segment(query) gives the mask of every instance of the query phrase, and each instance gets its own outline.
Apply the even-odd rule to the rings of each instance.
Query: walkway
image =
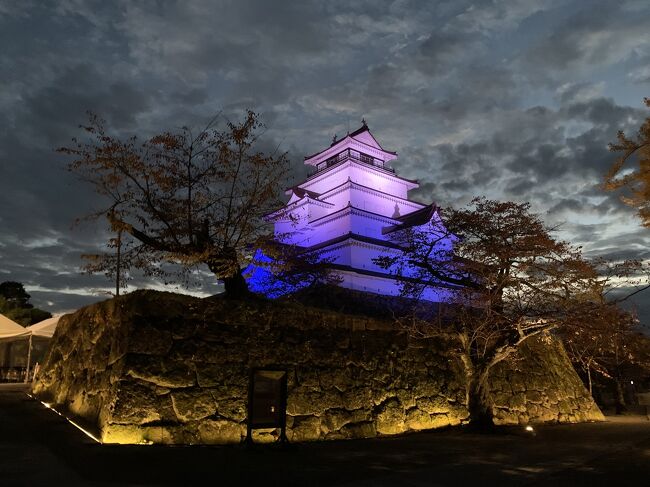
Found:
[[[240,446],[224,447],[181,447],[101,445],[94,442],[59,416],[28,397],[24,392],[0,389],[0,483],[3,487],[77,485],[89,486],[164,485],[364,486],[536,486],[650,486],[650,422],[643,417],[626,417],[599,424],[539,426],[535,437],[515,427],[498,435],[479,435],[450,430],[368,440],[340,441],[294,445],[284,448],[261,446],[249,449]]]

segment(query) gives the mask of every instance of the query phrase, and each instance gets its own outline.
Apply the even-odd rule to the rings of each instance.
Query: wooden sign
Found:
[[[252,443],[252,429],[280,428],[280,441],[286,442],[286,415],[287,393],[287,370],[276,368],[256,368],[251,371],[249,387],[247,428],[246,443]]]

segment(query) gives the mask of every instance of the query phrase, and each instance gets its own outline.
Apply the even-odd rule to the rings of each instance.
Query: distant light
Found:
[[[634,383],[633,379],[632,381],[631,379],[630,384],[633,385]]]
[[[525,431],[529,432],[533,432],[534,430],[532,426],[529,425],[525,427]]]

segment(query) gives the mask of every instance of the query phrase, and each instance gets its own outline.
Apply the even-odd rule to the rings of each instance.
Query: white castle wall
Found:
[[[393,244],[399,243],[400,232],[383,234],[385,229],[399,225],[403,217],[423,208],[422,204],[408,200],[408,190],[419,187],[416,182],[403,179],[382,168],[384,162],[396,158],[395,154],[383,151],[365,127],[366,131],[357,131],[326,150],[305,160],[306,164],[311,165],[322,171],[302,183],[297,187],[317,194],[305,194],[295,189],[284,212],[280,211],[273,216],[276,237],[287,243],[309,248],[338,265],[352,268],[341,275],[343,287],[397,296],[401,291],[398,282],[389,276],[397,274],[395,269],[382,269],[373,260],[396,251]],[[445,292],[433,289],[427,299],[437,300]],[[389,242],[393,245],[383,245],[367,241],[363,237]],[[403,269],[405,277],[415,277],[415,270]],[[359,151],[363,151],[374,159],[363,158]],[[379,273],[389,277],[368,275],[363,273]],[[446,240],[441,245],[451,245],[452,241]],[[326,248],[318,245],[329,242]],[[330,241],[341,238],[339,242]]]
[[[324,172],[323,176],[317,176],[299,185],[298,187],[319,193],[323,193],[343,184],[349,180],[368,187],[374,188],[383,192],[394,195],[400,198],[407,199],[408,190],[418,186],[414,183],[410,183],[388,173],[384,173],[380,170],[369,166],[348,161],[340,166]]]

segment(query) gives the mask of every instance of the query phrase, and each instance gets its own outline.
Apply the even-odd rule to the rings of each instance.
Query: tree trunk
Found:
[[[494,425],[491,406],[488,395],[487,388],[487,373],[483,373],[480,377],[471,378],[467,386],[467,405],[469,413],[469,424],[471,428],[476,430],[485,431],[492,429]]]
[[[121,256],[122,234],[122,228],[118,229],[116,245],[117,245],[116,258],[116,287],[115,296],[120,296],[121,280]]]
[[[224,282],[226,298],[242,298],[248,296],[250,293],[247,283],[242,274],[242,270],[238,264],[236,250],[228,248],[223,250],[206,261],[209,269],[220,279]]]
[[[616,414],[621,414],[627,410],[622,380],[618,377],[614,378],[615,392],[615,410]]]
[[[248,296],[250,293],[248,285],[240,270],[234,275],[223,279],[225,288],[226,296],[229,298],[240,298]]]

